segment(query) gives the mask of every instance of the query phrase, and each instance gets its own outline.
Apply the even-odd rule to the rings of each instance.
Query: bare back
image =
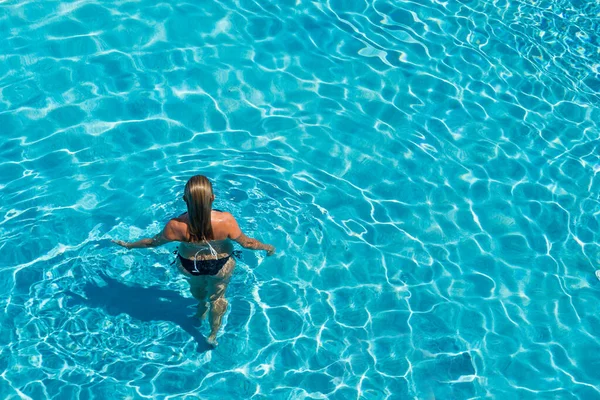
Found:
[[[205,256],[211,254],[210,247],[211,245],[215,249],[220,258],[229,255],[233,252],[233,245],[231,241],[237,239],[241,235],[241,231],[234,217],[229,213],[212,210],[211,215],[211,224],[214,238],[210,241],[210,246],[203,242],[191,242],[191,237],[189,233],[189,215],[185,213],[178,217],[171,220],[168,225],[172,228],[176,237],[176,240],[181,242],[179,252],[182,257],[191,259],[200,256]]]
[[[264,244],[256,239],[246,236],[241,230],[235,218],[230,213],[211,210],[211,225],[213,232],[214,239],[210,241],[210,246],[223,246],[223,251],[217,250],[219,257],[223,257],[222,253],[232,254],[233,248],[232,240],[238,243],[245,248],[255,250],[263,250],[267,251],[267,255],[271,255],[276,251],[273,246]],[[178,217],[172,219],[168,222],[160,235],[160,240],[159,244],[175,241],[181,242],[180,249],[180,254],[186,258],[191,258],[195,253],[206,254],[210,254],[209,247],[204,242],[196,243],[191,242],[191,237],[189,233],[189,215],[186,213]]]

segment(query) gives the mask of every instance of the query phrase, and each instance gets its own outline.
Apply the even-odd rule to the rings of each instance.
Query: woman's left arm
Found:
[[[145,238],[131,243],[119,240],[112,240],[112,242],[128,249],[139,248],[143,248],[156,247],[174,241],[180,240],[179,236],[177,233],[176,221],[170,220],[166,225],[162,231],[158,234],[151,238]]]

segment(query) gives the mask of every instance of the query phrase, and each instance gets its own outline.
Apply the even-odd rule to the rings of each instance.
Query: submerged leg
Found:
[[[211,332],[207,340],[212,346],[217,346],[216,338],[222,323],[222,319],[227,309],[228,303],[224,296],[226,290],[235,265],[235,261],[232,257],[223,267],[221,271],[213,278],[213,284],[209,285],[211,293],[209,297],[210,301],[210,318]]]
[[[197,310],[196,317],[202,320],[206,318],[209,307],[207,302],[200,302],[197,307]]]
[[[228,302],[225,298],[221,297],[211,302],[210,317],[211,332],[207,340],[209,344],[214,346],[218,345],[216,338],[218,332],[221,326],[223,316],[227,310]]]
[[[197,309],[196,317],[201,319],[205,318],[208,310],[206,282],[201,282],[199,279],[194,281],[190,281],[190,291],[194,298],[196,298],[199,302]]]

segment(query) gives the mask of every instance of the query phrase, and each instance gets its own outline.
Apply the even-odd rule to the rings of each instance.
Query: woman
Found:
[[[228,304],[224,294],[235,266],[235,260],[232,256],[233,246],[232,239],[245,248],[256,250],[266,250],[268,257],[275,252],[275,248],[248,237],[241,231],[235,218],[229,213],[211,209],[214,197],[211,183],[205,176],[196,175],[187,182],[183,198],[187,205],[187,213],[170,220],[161,232],[152,238],[147,238],[131,243],[118,240],[112,241],[128,249],[154,247],[175,241],[180,242],[177,259],[179,270],[188,277],[191,294],[199,300],[198,317],[204,318],[210,307],[210,319],[211,331],[208,341],[213,347],[217,345],[216,337]]]

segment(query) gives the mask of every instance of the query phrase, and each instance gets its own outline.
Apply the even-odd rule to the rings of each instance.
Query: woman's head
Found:
[[[211,222],[211,218],[212,204],[214,200],[214,196],[211,182],[205,176],[197,175],[189,179],[185,187],[183,198],[187,205],[189,220],[189,232],[192,241],[213,240],[213,234]]]

